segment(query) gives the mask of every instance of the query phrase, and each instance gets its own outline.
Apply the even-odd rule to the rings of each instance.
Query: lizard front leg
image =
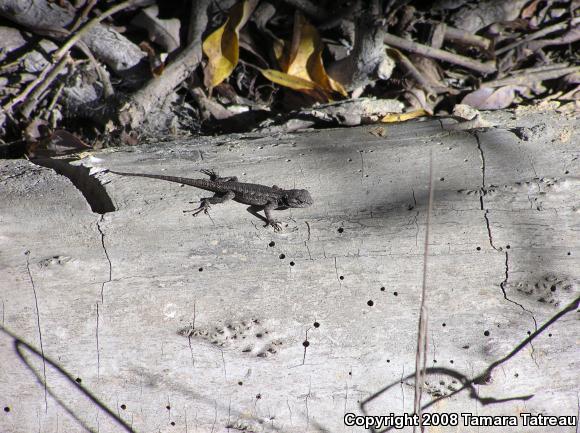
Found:
[[[282,228],[281,224],[277,221],[273,219],[272,215],[272,211],[278,207],[278,204],[275,202],[268,202],[264,207],[264,212],[266,219],[267,223],[266,226],[269,226],[268,225],[273,227],[275,231],[280,231],[283,229]]]
[[[191,212],[192,216],[196,216],[200,213],[203,212],[207,214],[211,206],[212,205],[226,202],[235,198],[235,194],[233,191],[229,191],[225,194],[217,193],[213,196],[200,199],[200,206],[193,210],[185,210],[182,212],[187,213]]]
[[[265,206],[259,205],[252,205],[247,208],[247,211],[258,218],[266,222],[265,227],[269,226],[273,227],[275,231],[280,231],[282,228],[279,222],[276,221],[272,218],[271,211],[277,208],[278,205],[276,203],[268,202]],[[258,212],[262,210],[264,211],[265,217],[258,213]]]

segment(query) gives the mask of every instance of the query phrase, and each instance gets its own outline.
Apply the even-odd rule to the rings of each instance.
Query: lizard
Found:
[[[208,191],[214,192],[213,197],[200,198],[200,206],[196,209],[182,212],[191,212],[194,217],[203,211],[206,215],[211,205],[222,203],[232,200],[244,204],[250,205],[247,209],[250,213],[261,219],[266,221],[265,227],[270,226],[276,231],[282,230],[279,222],[273,219],[272,210],[282,210],[290,208],[303,208],[311,206],[313,201],[309,192],[304,189],[283,189],[275,185],[271,187],[259,184],[239,182],[237,176],[221,177],[213,170],[200,170],[200,172],[208,176],[210,180],[153,174],[122,172],[107,170],[111,173],[123,176],[142,177],[173,182],[196,187]],[[259,210],[264,210],[265,218],[258,214]]]

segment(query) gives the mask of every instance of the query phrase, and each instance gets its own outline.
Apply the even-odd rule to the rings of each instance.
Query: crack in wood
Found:
[[[43,364],[44,390],[45,409],[45,413],[49,412],[48,411],[47,395],[48,393],[47,389],[46,368],[46,362],[44,353],[42,335],[40,321],[40,315],[39,311],[38,300],[35,286],[33,278],[30,270],[30,266],[29,259],[30,251],[25,251],[26,261],[26,265],[27,271],[33,292],[34,296],[36,310],[37,322],[37,326],[39,335],[39,339],[41,351],[41,355]]]
[[[104,305],[104,287],[106,283],[110,283],[112,280],[112,263],[109,256],[105,243],[105,235],[100,225],[103,220],[104,216],[102,214],[96,224],[99,232],[101,236],[101,244],[105,255],[108,262],[108,272],[109,270],[108,280],[101,283],[101,301]]]

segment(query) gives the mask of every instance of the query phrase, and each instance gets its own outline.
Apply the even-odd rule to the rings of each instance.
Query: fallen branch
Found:
[[[193,35],[191,41],[172,63],[166,66],[162,76],[152,79],[142,88],[134,93],[118,110],[118,120],[121,125],[129,125],[134,128],[140,125],[151,111],[163,104],[169,94],[187,78],[198,66],[202,58],[202,34],[205,29],[207,21],[207,9],[211,0],[200,0],[192,3],[192,7],[196,10],[190,15],[196,19],[191,25]]]
[[[387,33],[384,36],[384,43],[393,47],[428,57],[459,65],[469,69],[474,70],[483,74],[491,74],[497,71],[496,65],[494,61],[491,61],[483,63],[455,54],[411,41]]]
[[[467,31],[448,26],[446,26],[445,30],[444,39],[454,43],[460,44],[466,46],[474,46],[478,47],[483,50],[488,50],[491,45],[491,41],[484,37],[476,35]]]

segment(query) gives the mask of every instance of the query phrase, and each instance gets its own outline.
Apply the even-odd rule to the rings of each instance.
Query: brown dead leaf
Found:
[[[37,157],[41,156],[45,157],[62,156],[93,148],[71,133],[65,130],[59,129],[51,133],[45,120],[35,119],[26,129],[24,133],[27,143],[26,149],[28,157]]]
[[[506,108],[512,104],[518,93],[522,93],[528,89],[524,86],[509,85],[495,89],[486,86],[466,95],[460,104],[465,104],[478,109],[491,110]]]
[[[55,131],[49,138],[46,146],[47,150],[54,153],[54,155],[63,155],[91,149],[92,147],[71,133],[65,130],[60,129]]]
[[[239,55],[239,31],[246,23],[256,3],[255,1],[248,0],[244,0],[232,7],[224,24],[208,36],[204,41],[202,45],[203,53],[208,57],[208,62],[204,69],[204,85],[210,90],[225,80],[232,72],[238,63]]]
[[[298,12],[295,17],[293,37],[291,41],[274,41],[274,52],[279,64],[281,71],[269,69],[262,70],[262,74],[267,78],[280,85],[311,94],[313,90],[327,101],[331,99],[331,94],[338,93],[347,97],[347,93],[342,85],[328,76],[325,70],[322,60],[323,45],[317,30]]]

